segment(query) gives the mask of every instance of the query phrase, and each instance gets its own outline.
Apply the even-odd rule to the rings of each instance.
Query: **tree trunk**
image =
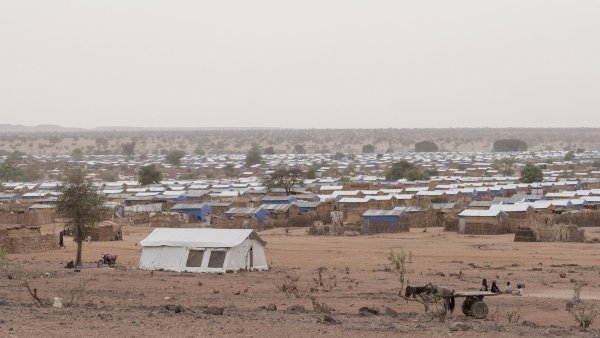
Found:
[[[76,267],[80,267],[82,265],[81,262],[82,251],[83,241],[83,236],[77,234],[76,239],[77,247],[75,265]]]

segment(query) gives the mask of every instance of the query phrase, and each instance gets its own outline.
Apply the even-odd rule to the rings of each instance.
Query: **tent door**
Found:
[[[253,247],[250,247],[249,251],[248,252],[247,268],[248,270],[252,270],[254,265],[253,264]]]

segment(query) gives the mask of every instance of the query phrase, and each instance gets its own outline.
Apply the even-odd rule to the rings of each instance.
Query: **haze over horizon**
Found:
[[[465,1],[434,0],[422,2],[314,0],[293,3],[270,0],[215,2],[180,0],[165,2],[156,0],[96,1],[51,1],[32,0],[0,2],[0,113],[2,123],[29,125],[51,124],[69,127],[129,126],[159,128],[195,127],[332,128],[555,127],[600,127],[600,5],[599,1]]]

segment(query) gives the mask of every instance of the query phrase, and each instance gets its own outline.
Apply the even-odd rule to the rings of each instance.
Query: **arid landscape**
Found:
[[[462,235],[444,231],[440,228],[414,229],[409,233],[385,234],[365,236],[308,236],[306,228],[267,230],[259,234],[267,243],[267,258],[270,263],[270,271],[218,274],[197,274],[139,270],[137,266],[141,250],[138,244],[152,229],[144,226],[124,227],[124,240],[120,242],[94,242],[84,247],[84,267],[79,273],[62,267],[74,256],[75,244],[66,239],[66,248],[44,253],[10,255],[19,264],[10,280],[3,272],[0,290],[0,335],[16,337],[47,336],[118,336],[179,337],[243,335],[259,337],[332,335],[337,336],[446,336],[545,337],[566,336],[597,337],[600,333],[598,323],[583,333],[565,308],[575,285],[581,285],[583,299],[600,305],[600,243],[515,243],[512,235],[488,236]],[[408,278],[412,286],[432,282],[461,290],[478,289],[482,278],[497,281],[502,290],[507,281],[526,284],[523,296],[503,295],[486,298],[491,313],[486,320],[468,319],[459,308],[442,323],[437,320],[429,321],[420,304],[402,300],[397,296],[399,289],[397,276],[390,268],[387,257],[390,251],[411,253]],[[25,279],[42,299],[61,297],[65,302],[75,296],[74,305],[65,308],[39,307],[22,284]],[[297,284],[301,292],[298,298],[289,298],[278,289],[287,279],[286,275],[299,277]],[[95,268],[95,261],[105,252],[118,255],[117,267]],[[324,314],[315,313],[310,296],[334,310],[328,315],[338,323],[328,323]],[[318,268],[323,268],[324,287],[314,291]],[[361,307],[377,309],[382,314],[366,316],[358,314]],[[223,315],[205,314],[208,306],[223,308]],[[449,329],[456,322],[466,323],[466,331]],[[587,228],[587,236],[600,236],[600,228]],[[303,306],[306,312],[296,313],[289,308],[296,305]],[[43,232],[57,231],[57,226],[45,225]],[[266,310],[273,303],[277,311]]]

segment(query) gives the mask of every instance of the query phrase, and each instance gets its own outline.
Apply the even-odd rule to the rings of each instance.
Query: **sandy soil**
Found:
[[[0,336],[22,337],[47,336],[184,337],[209,336],[421,336],[483,336],[506,337],[571,336],[600,337],[600,318],[587,333],[579,331],[565,308],[565,302],[571,297],[575,282],[582,284],[582,297],[600,308],[600,244],[566,243],[514,243],[511,235],[491,236],[467,236],[444,232],[436,228],[423,232],[419,228],[407,233],[370,236],[322,237],[308,236],[305,228],[292,229],[287,235],[281,228],[259,233],[267,242],[267,253],[272,269],[267,272],[246,272],[222,275],[140,271],[136,267],[141,250],[138,242],[150,232],[151,227],[124,227],[124,242],[95,242],[84,247],[85,269],[79,272],[63,268],[64,263],[74,258],[75,244],[67,240],[67,248],[46,253],[11,255],[12,260],[23,262],[17,270],[24,277],[9,279],[6,274],[15,274],[14,269],[5,269],[0,280]],[[460,311],[460,299],[456,310],[444,323],[427,321],[420,304],[400,300],[397,296],[399,286],[396,274],[387,270],[389,250],[410,252],[412,259],[409,276],[412,286],[432,282],[459,290],[478,289],[481,279],[496,280],[502,289],[507,281],[526,284],[524,297],[505,295],[485,298],[491,311],[487,321],[466,318]],[[290,275],[299,277],[298,285],[303,290],[313,285],[319,267],[327,267],[326,277],[335,275],[336,286],[329,292],[313,292],[298,298],[288,298],[276,288]],[[65,302],[76,296],[75,305],[67,308],[37,307],[22,284],[26,278],[42,298],[62,297]],[[325,315],[314,313],[310,296],[336,310],[330,315],[341,323],[333,325],[321,323]],[[398,318],[384,315],[367,317],[358,315],[358,309],[364,305],[382,310],[388,307],[398,312]],[[95,268],[94,263],[103,251],[119,255],[117,268]],[[457,320],[474,326],[466,331],[452,331],[448,328]],[[298,314],[285,313],[291,305],[303,305],[309,312]],[[225,307],[223,315],[204,314],[207,306]],[[508,323],[508,312],[519,314],[519,323]],[[598,237],[600,228],[587,228],[587,236]],[[165,305],[181,305],[182,313],[167,309]],[[267,311],[259,307],[275,304],[278,311]],[[57,231],[57,227],[49,226],[45,231]],[[535,324],[523,325],[524,320]]]

